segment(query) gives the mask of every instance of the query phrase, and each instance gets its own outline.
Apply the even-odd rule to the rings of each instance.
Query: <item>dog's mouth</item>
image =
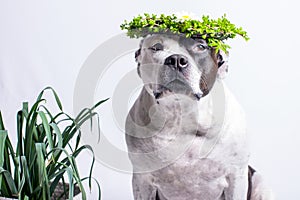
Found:
[[[166,94],[166,89],[165,91],[153,91],[153,94],[156,100],[160,99],[166,96],[174,94],[176,94],[171,91],[172,90],[167,90],[168,91]],[[198,102],[201,98],[203,96],[199,93],[191,93],[188,95],[186,95],[193,99],[197,100]],[[174,100],[178,100],[181,98],[177,98]]]
[[[195,100],[199,101],[201,98],[202,97],[202,93],[198,92],[194,92],[189,85],[178,79],[175,79],[163,85],[157,84],[152,85],[152,89],[154,98],[157,100],[171,95],[175,95],[176,96],[175,100],[180,100],[180,97],[185,96],[187,96]]]

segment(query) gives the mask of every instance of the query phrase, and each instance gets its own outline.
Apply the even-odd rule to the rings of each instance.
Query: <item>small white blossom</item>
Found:
[[[179,12],[175,13],[175,15],[179,21],[194,20],[199,20],[199,17],[193,13],[189,12],[181,11],[183,12]]]

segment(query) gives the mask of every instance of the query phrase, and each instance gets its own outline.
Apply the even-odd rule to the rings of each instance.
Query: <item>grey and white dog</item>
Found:
[[[133,193],[136,200],[258,200],[265,200],[272,199],[271,194],[264,186],[258,174],[248,164],[249,155],[246,137],[244,114],[239,104],[221,80],[227,72],[227,65],[226,56],[222,51],[217,52],[212,48],[208,46],[205,40],[197,38],[187,38],[183,36],[172,34],[151,34],[142,40],[139,49],[136,53],[136,60],[138,64],[138,73],[144,82],[144,86],[138,98],[131,109],[126,119],[126,140],[129,152],[129,157],[133,166]]]

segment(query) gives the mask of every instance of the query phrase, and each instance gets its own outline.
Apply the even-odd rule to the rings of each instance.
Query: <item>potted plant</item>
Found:
[[[81,199],[86,199],[86,191],[82,183],[86,179],[89,183],[89,187],[91,187],[93,166],[95,160],[93,150],[89,145],[80,145],[81,133],[80,126],[89,119],[92,124],[92,118],[99,115],[93,110],[108,99],[102,100],[89,109],[83,109],[74,119],[63,111],[62,104],[56,93],[51,87],[46,87],[39,95],[35,103],[29,109],[28,102],[23,103],[23,108],[17,114],[17,143],[15,149],[9,138],[8,132],[4,126],[3,119],[0,111],[0,199],[2,197],[18,199],[42,200],[59,199],[71,199],[81,191]],[[81,177],[78,170],[77,165],[76,158],[83,150],[87,150],[91,152],[93,156],[88,177]],[[46,90],[50,90],[53,95],[59,111],[54,114],[47,108],[45,99],[43,99],[43,95]],[[100,184],[94,179],[97,184],[99,192],[98,200],[100,198]]]

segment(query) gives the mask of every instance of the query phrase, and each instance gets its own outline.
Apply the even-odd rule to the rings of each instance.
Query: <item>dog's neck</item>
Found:
[[[142,106],[136,109],[143,110],[143,112],[134,112],[130,114],[135,123],[142,125],[147,125],[151,122],[153,124],[155,129],[163,127],[155,127],[156,125],[159,126],[165,125],[166,126],[178,126],[178,122],[188,128],[190,124],[198,124],[198,128],[201,133],[204,134],[210,129],[214,128],[218,123],[217,119],[214,115],[214,108],[212,96],[214,88],[212,89],[211,93],[197,101],[189,97],[182,95],[171,95],[164,97],[160,99],[157,99],[144,88],[143,88],[139,97],[137,105]]]

